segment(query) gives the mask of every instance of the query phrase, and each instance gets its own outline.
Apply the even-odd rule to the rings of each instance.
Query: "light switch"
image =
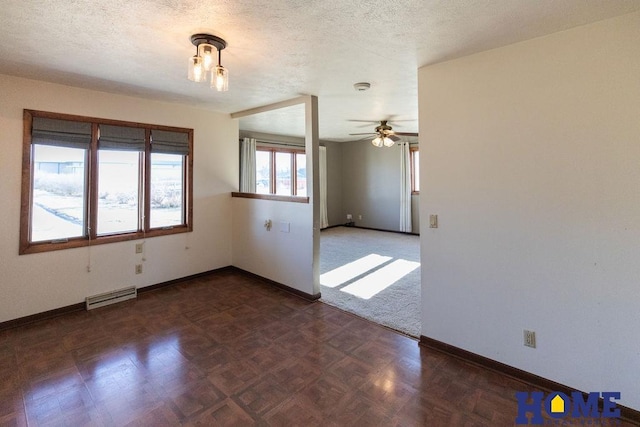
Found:
[[[280,222],[280,232],[287,233],[291,232],[290,231],[290,223],[288,222]]]
[[[430,228],[438,228],[438,216],[435,214],[431,214],[429,218],[430,222]]]

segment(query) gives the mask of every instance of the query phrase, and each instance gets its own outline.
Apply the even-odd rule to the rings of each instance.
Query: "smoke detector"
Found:
[[[371,88],[371,84],[367,82],[360,82],[354,84],[354,89],[357,91],[365,91]]]

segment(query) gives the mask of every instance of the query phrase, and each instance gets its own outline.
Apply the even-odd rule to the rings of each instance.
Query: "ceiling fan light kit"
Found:
[[[388,137],[382,135],[373,139],[371,142],[375,147],[380,147],[384,146],[385,147],[389,147],[393,146],[395,142],[391,139]]]
[[[219,37],[210,34],[202,33],[191,35],[191,42],[196,48],[196,55],[189,58],[188,73],[188,79],[198,83],[210,81],[210,87],[219,91],[228,91],[228,70],[221,65],[221,51],[226,48],[226,41]],[[216,61],[216,52],[217,54],[217,64]]]
[[[375,135],[375,138],[371,142],[373,146],[378,147],[390,147],[394,145],[396,141],[400,140],[399,135],[404,136],[408,136],[417,137],[419,133],[399,132],[394,132],[391,126],[387,124],[389,120],[381,120],[379,125],[375,128],[373,133],[353,134],[349,135]],[[360,120],[350,120],[353,121],[362,121]]]

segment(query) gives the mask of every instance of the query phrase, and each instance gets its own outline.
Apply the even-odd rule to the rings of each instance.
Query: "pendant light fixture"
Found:
[[[191,42],[196,48],[196,55],[189,59],[188,76],[189,80],[196,82],[210,82],[210,87],[220,91],[228,91],[228,70],[221,65],[221,52],[226,46],[226,41],[219,37],[204,33],[191,35]],[[216,51],[217,53],[217,66],[216,63]]]
[[[212,71],[211,87],[216,89],[218,91],[228,91],[228,70],[221,65],[220,54],[220,50],[218,50],[218,63]]]

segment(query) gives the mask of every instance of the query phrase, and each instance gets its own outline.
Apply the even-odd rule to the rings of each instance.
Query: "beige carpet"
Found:
[[[419,337],[421,326],[421,316],[419,236],[346,227],[337,227],[321,231],[320,274],[322,301],[360,316],[414,337]]]

